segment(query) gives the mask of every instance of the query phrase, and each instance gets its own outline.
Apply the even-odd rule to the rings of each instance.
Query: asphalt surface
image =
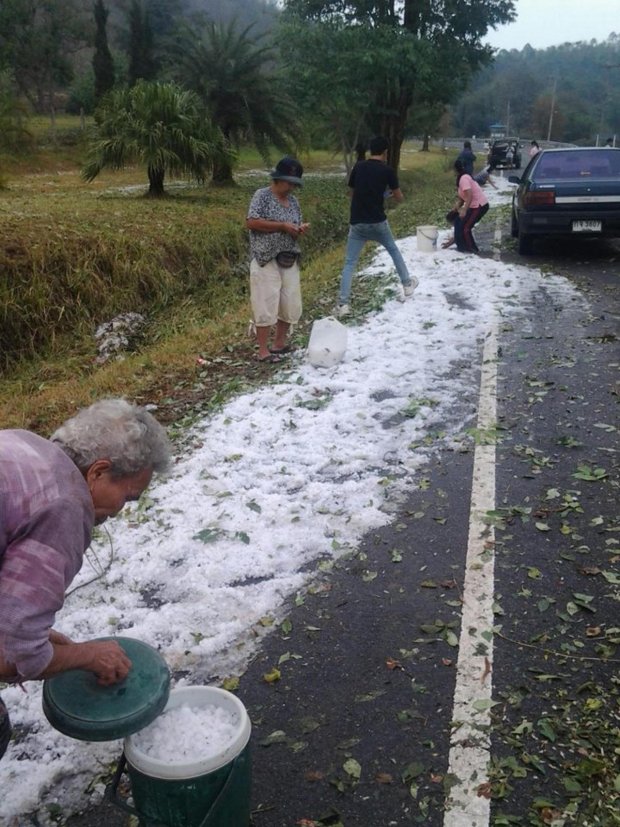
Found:
[[[242,677],[237,693],[248,709],[253,723],[253,822],[256,827],[310,827],[311,823],[349,827],[399,827],[412,824],[443,825],[445,795],[452,779],[447,775],[457,648],[469,512],[473,451],[438,451],[391,524],[368,535],[353,557],[340,559],[330,571],[319,572],[309,592],[290,604],[287,621],[265,639],[259,654]],[[544,802],[566,800],[565,765],[551,753],[556,743],[548,731],[569,714],[568,699],[586,686],[611,686],[613,667],[599,657],[586,661],[578,658],[598,651],[583,648],[591,629],[619,623],[618,610],[602,571],[618,570],[613,528],[617,529],[618,464],[617,459],[618,345],[620,246],[582,240],[573,244],[537,244],[531,264],[568,277],[589,302],[559,305],[543,287],[519,320],[501,328],[498,353],[498,429],[496,483],[496,618],[499,633],[494,642],[493,696],[496,701],[492,756],[496,767],[492,806],[493,824],[545,824]],[[67,822],[73,827],[126,827],[127,816],[106,803]],[[579,467],[604,468],[605,477],[589,480],[575,478]],[[481,247],[490,249],[490,228],[478,234]],[[277,666],[281,679],[268,684],[263,677]],[[501,259],[527,263],[509,249]],[[471,399],[461,401],[475,409],[478,388],[472,388]],[[530,731],[524,722],[533,726],[531,743],[517,740]],[[513,753],[525,769],[516,772]]]

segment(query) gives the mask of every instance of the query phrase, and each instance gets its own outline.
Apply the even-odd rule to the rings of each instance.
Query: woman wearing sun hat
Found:
[[[271,185],[256,191],[249,206],[246,222],[250,235],[250,292],[254,324],[259,348],[257,358],[260,362],[278,362],[289,349],[287,342],[290,327],[298,322],[302,311],[299,261],[301,253],[298,240],[309,228],[309,224],[303,223],[299,203],[293,192],[302,186],[303,167],[298,160],[285,155],[270,173]],[[269,345],[270,329],[275,326],[275,335],[271,349]]]

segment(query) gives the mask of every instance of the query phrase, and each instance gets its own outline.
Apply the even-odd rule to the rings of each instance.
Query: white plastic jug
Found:
[[[436,226],[430,225],[417,227],[417,250],[423,252],[434,252],[437,247],[438,230]]]
[[[313,321],[307,352],[310,363],[316,367],[331,367],[342,360],[347,346],[347,328],[332,316]]]

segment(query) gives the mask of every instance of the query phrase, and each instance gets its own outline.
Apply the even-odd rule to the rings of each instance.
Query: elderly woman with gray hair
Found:
[[[80,569],[94,526],[119,513],[127,501],[137,500],[149,484],[153,473],[165,472],[170,462],[170,444],[163,428],[148,411],[120,399],[106,399],[89,406],[63,424],[48,440],[26,430],[0,430],[0,682],[47,678],[70,669],[82,669],[94,673],[100,685],[110,685],[125,679],[132,664],[115,641],[74,642],[52,628],[57,611],[62,607],[66,589]],[[11,733],[8,714],[0,698],[0,757],[4,754]]]

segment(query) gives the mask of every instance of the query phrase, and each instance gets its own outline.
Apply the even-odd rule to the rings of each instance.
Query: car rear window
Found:
[[[554,152],[542,154],[534,172],[535,180],[544,179],[594,177],[601,178],[612,177],[620,175],[620,151],[590,150],[585,149],[581,151]]]

